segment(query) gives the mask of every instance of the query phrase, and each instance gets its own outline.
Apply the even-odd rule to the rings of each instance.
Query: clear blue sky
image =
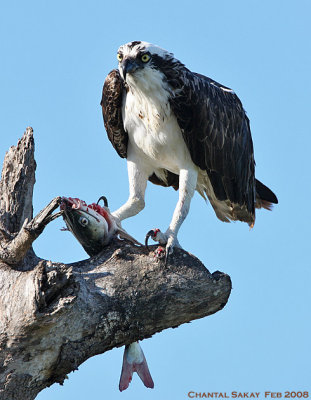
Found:
[[[100,103],[102,85],[108,72],[117,66],[116,53],[118,46],[132,40],[144,40],[160,45],[173,53],[192,70],[206,75],[234,89],[241,99],[251,121],[258,178],[275,191],[281,203],[271,212],[259,211],[254,229],[250,232],[246,223],[225,224],[217,220],[211,208],[196,193],[188,217],[181,229],[179,239],[184,248],[199,257],[210,271],[219,269],[229,274],[233,282],[232,294],[224,310],[214,315],[156,335],[142,343],[155,383],[155,390],[145,389],[136,375],[128,390],[120,394],[117,388],[124,349],[116,349],[87,361],[61,386],[55,385],[39,394],[38,400],[129,399],[186,400],[188,391],[285,391],[311,390],[310,339],[310,292],[311,273],[310,250],[310,97],[310,33],[311,2],[307,1],[266,0],[172,1],[49,1],[2,1],[0,8],[0,104],[1,126],[0,156],[2,160],[6,150],[18,141],[28,124],[34,128],[36,142],[37,178],[34,195],[34,210],[38,213],[55,195],[77,196],[91,203],[105,193],[112,209],[119,207],[128,197],[126,162],[119,158],[108,141],[103,127]],[[150,185],[147,190],[146,209],[123,226],[140,241],[150,228],[157,227],[166,230],[178,197],[174,190]],[[60,231],[63,221],[57,220],[50,225],[34,245],[39,256],[56,261],[72,262],[87,257],[70,233]]]

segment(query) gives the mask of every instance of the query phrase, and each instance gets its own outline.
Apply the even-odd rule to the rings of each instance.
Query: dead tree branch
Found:
[[[68,373],[74,370],[88,358],[116,347],[149,337],[155,333],[214,313],[222,309],[227,302],[231,289],[230,277],[218,271],[211,274],[197,258],[182,250],[175,250],[166,267],[143,247],[137,247],[117,239],[95,257],[73,264],[56,263],[38,258],[32,250],[32,243],[42,232],[44,227],[58,215],[52,213],[59,205],[59,198],[54,199],[36,217],[32,219],[32,196],[35,179],[34,141],[32,129],[28,128],[16,147],[11,147],[5,156],[0,187],[0,400],[31,400],[46,387],[56,382],[62,383]]]

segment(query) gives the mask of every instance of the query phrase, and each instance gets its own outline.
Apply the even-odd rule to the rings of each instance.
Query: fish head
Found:
[[[63,212],[63,218],[69,231],[73,234],[90,256],[93,256],[97,254],[102,250],[104,246],[108,244],[116,230],[116,224],[107,206],[102,207],[94,203],[87,205],[86,202],[77,198],[66,197],[62,197],[60,208]]]

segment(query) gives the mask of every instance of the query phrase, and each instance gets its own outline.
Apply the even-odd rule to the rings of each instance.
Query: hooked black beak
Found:
[[[123,75],[123,79],[126,80],[126,77],[127,73],[131,73],[137,70],[140,66],[136,59],[130,58],[126,58],[122,61],[121,66],[121,67]]]

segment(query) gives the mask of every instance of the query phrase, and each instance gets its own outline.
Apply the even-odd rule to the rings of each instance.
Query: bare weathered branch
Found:
[[[56,198],[32,220],[32,187],[34,180],[35,162],[33,156],[32,130],[28,130],[16,148],[11,148],[6,157],[0,185],[0,219],[2,232],[0,244],[11,258],[3,256],[0,261],[0,400],[33,400],[41,390],[55,382],[62,383],[66,376],[88,358],[118,346],[149,337],[158,332],[214,313],[222,309],[227,302],[231,289],[230,277],[218,271],[211,274],[197,258],[180,249],[176,249],[165,268],[164,262],[153,257],[154,245],[150,250],[116,239],[97,256],[74,264],[57,263],[37,258],[31,249],[31,244],[49,222],[60,214],[52,214],[60,199]],[[15,190],[11,183],[18,182]],[[29,186],[25,192],[26,181]]]
[[[59,206],[61,199],[60,197],[56,197],[42,210],[40,211],[38,215],[29,222],[26,218],[21,229],[13,239],[2,241],[0,249],[0,260],[10,265],[19,265],[24,259],[33,242],[43,231],[46,225],[59,216],[61,213],[52,214],[55,209]]]
[[[5,156],[0,184],[0,226],[1,230],[11,234],[19,232],[26,218],[32,220],[33,210],[32,203],[33,193],[33,189],[35,181],[35,175],[36,163],[34,159],[34,141],[32,128],[28,127],[22,139],[18,141],[17,146],[12,146],[8,151]]]
[[[16,387],[22,373],[26,380],[25,371],[29,374],[28,386],[32,393],[37,393],[45,387],[55,382],[62,382],[67,374],[76,368],[89,357],[152,335],[157,332],[216,312],[224,307],[230,294],[231,284],[229,276],[218,272],[210,274],[199,260],[182,250],[176,250],[170,261],[170,265],[165,268],[163,262],[156,259],[143,248],[139,248],[122,241],[116,240],[100,255],[91,259],[69,265],[51,263],[43,261],[33,270],[27,273],[6,270],[1,279],[7,300],[0,308],[1,316],[4,307],[7,311],[5,318],[0,320],[2,326],[6,326],[5,334],[14,339],[13,343],[4,337],[5,345],[2,349],[1,356],[8,360],[5,373],[0,374],[0,380],[6,389]],[[11,303],[12,298],[19,303],[12,308]],[[9,377],[5,374],[14,370]]]

